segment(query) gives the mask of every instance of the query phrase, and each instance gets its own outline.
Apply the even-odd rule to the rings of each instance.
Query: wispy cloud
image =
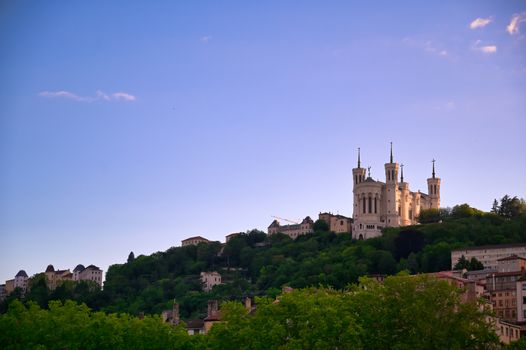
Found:
[[[38,95],[42,97],[51,98],[62,98],[69,99],[80,102],[89,102],[91,98],[83,97],[82,97],[68,91],[43,91],[38,94]]]
[[[519,25],[524,22],[526,21],[526,12],[521,12],[523,13],[517,13],[512,15],[510,22],[506,28],[507,32],[511,35],[518,34],[519,32]]]
[[[412,47],[416,47],[422,49],[426,52],[445,58],[449,57],[449,52],[444,48],[441,45],[437,44],[430,40],[424,41],[418,40],[411,38],[407,37],[402,40],[404,44]]]
[[[482,43],[482,41],[478,39],[472,47],[473,50],[482,52],[483,53],[488,54],[492,54],[497,52],[497,46],[495,45],[481,45]]]
[[[136,99],[135,96],[132,95],[124,92],[117,92],[112,94],[113,99],[127,101],[133,101]]]
[[[494,20],[490,17],[486,18],[477,18],[471,22],[469,26],[471,30],[472,29],[480,28],[484,27],[492,22]]]
[[[38,96],[46,98],[60,98],[69,99],[78,102],[92,102],[101,100],[106,101],[123,101],[130,102],[135,100],[137,98],[133,95],[129,94],[125,92],[118,92],[110,94],[107,94],[99,90],[96,91],[95,96],[80,96],[74,93],[67,91],[62,90],[60,91],[43,91],[38,93]]]
[[[202,37],[201,37],[200,41],[205,44],[207,44],[212,38],[212,36],[204,36]]]

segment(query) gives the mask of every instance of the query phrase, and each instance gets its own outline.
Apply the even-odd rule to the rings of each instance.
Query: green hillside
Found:
[[[43,296],[42,288],[34,288],[27,296],[26,300],[35,300],[45,308],[48,299],[66,300],[71,299],[84,302],[93,309],[114,312],[157,314],[170,307],[175,298],[180,305],[182,318],[204,316],[207,299],[240,300],[243,295],[276,296],[285,284],[295,288],[324,286],[341,289],[351,283],[356,283],[360,276],[375,274],[393,274],[405,270],[414,273],[447,270],[451,268],[450,253],[452,249],[476,245],[526,242],[526,219],[523,202],[521,209],[510,216],[496,209],[494,213],[485,213],[464,205],[456,206],[452,210],[430,211],[422,215],[422,220],[439,222],[399,228],[388,228],[381,237],[362,241],[353,240],[349,234],[337,234],[327,231],[323,222],[316,222],[314,233],[302,236],[294,240],[283,234],[268,235],[256,230],[240,234],[223,246],[217,242],[195,246],[175,247],[147,256],[140,255],[135,259],[131,253],[126,263],[112,265],[107,273],[103,291],[94,291],[86,286],[79,291],[79,286],[65,283],[50,294]],[[202,292],[199,277],[200,271],[217,271],[221,273],[224,284],[217,286],[209,293]]]

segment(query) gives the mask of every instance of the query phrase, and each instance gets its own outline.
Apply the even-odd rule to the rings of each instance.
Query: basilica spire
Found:
[[[393,151],[392,144],[394,143],[390,142],[390,163],[393,163]]]
[[[401,169],[401,182],[404,182],[404,178],[403,173],[404,164],[402,164],[400,165]]]
[[[435,178],[435,159],[433,159],[432,162],[432,178]]]
[[[360,148],[358,148],[358,168],[362,167],[361,166],[360,155]]]

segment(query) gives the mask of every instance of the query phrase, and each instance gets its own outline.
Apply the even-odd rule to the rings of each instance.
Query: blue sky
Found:
[[[352,200],[351,168],[356,165],[356,148],[362,147],[362,163],[371,167],[372,177],[381,179],[392,140],[396,162],[405,163],[404,174],[412,189],[425,191],[433,157],[437,160],[437,173],[442,179],[442,206],[466,203],[488,211],[494,198],[508,194],[526,198],[526,162],[526,1],[356,2],[239,2],[55,1],[49,2],[3,1],[0,10],[0,281],[13,277],[20,268],[33,275],[52,263],[57,268],[72,268],[79,263],[100,265],[105,271],[110,264],[124,262],[129,252],[147,254],[179,245],[182,238],[197,235],[223,241],[226,234],[256,228],[265,230],[275,215],[296,220],[325,210],[351,216]]]

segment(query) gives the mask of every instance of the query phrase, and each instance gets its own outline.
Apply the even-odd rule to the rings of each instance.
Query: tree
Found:
[[[524,199],[520,199],[515,196],[512,198],[506,194],[501,200],[500,205],[498,209],[498,214],[506,219],[510,219],[518,217],[521,215],[526,213],[526,203]]]
[[[457,205],[453,207],[451,213],[451,217],[455,219],[465,218],[475,216],[480,216],[484,214],[483,212],[475,208],[470,207],[468,204],[460,204],[462,205]]]
[[[432,223],[436,223],[442,220],[442,218],[441,213],[439,209],[432,208],[430,209],[425,209],[421,211],[417,219],[418,222],[422,224]]]
[[[407,258],[410,253],[414,253],[418,252],[422,250],[425,244],[424,235],[418,230],[409,229],[407,230],[403,230],[399,232],[398,236],[394,239],[395,251],[394,257],[398,260],[401,258]]]
[[[127,261],[127,263],[130,263],[134,261],[135,259],[135,257],[133,251],[131,251],[128,256]]]
[[[494,199],[493,205],[492,206],[491,213],[498,214],[499,212],[499,207],[497,199]]]
[[[313,230],[316,232],[328,232],[330,229],[328,223],[324,220],[319,219],[315,221],[313,225]]]

